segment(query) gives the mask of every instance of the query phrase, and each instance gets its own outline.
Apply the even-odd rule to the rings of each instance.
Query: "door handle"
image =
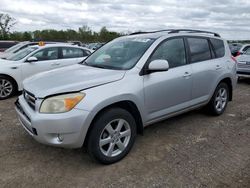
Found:
[[[191,76],[192,74],[188,72],[185,72],[183,76],[185,78],[187,78]]]
[[[18,69],[18,67],[16,65],[15,67],[11,67],[11,69]]]
[[[218,70],[222,68],[222,66],[220,65],[216,65],[216,70]]]
[[[56,66],[59,65],[61,64],[58,62],[50,64]]]

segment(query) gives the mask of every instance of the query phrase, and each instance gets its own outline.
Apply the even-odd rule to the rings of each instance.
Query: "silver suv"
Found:
[[[20,121],[25,130],[39,142],[50,145],[71,148],[78,148],[86,146],[90,155],[97,160],[105,164],[113,163],[122,159],[130,150],[134,143],[137,133],[142,133],[145,126],[200,107],[205,106],[211,114],[220,115],[224,112],[228,102],[232,100],[233,89],[236,84],[236,63],[231,57],[227,42],[215,33],[193,30],[163,30],[160,31],[137,33],[115,39],[95,52],[80,64],[43,73],[38,74],[24,81],[24,92],[18,99],[16,103],[16,110]]]

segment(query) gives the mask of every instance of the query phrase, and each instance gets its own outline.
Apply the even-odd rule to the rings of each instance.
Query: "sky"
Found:
[[[99,31],[101,27],[106,26],[108,30],[120,32],[150,31],[154,30],[176,28],[186,28],[207,30],[220,33],[225,39],[240,39],[238,40],[250,39],[250,0],[0,0],[0,13],[6,13],[15,18],[17,23],[12,30],[19,31],[31,31],[45,29],[77,29],[84,25],[89,26],[92,30]]]

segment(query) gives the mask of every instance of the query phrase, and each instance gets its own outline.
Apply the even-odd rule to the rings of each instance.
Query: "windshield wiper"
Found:
[[[98,68],[107,69],[109,67],[102,65],[90,65],[86,64],[89,66],[95,67]]]
[[[80,64],[93,67],[105,69],[120,70],[122,70],[120,68],[106,65],[95,64],[93,65],[94,64],[89,64],[85,61],[78,63]]]

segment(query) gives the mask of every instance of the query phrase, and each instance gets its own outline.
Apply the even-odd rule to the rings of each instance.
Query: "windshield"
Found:
[[[23,43],[19,43],[15,45],[10,48],[9,48],[6,50],[4,51],[10,53],[15,51],[22,47],[25,43],[21,42]]]
[[[17,53],[10,56],[5,59],[13,61],[18,61],[22,59],[28,55],[32,52],[36,50],[37,49],[39,48],[37,47],[29,47],[27,48],[26,48],[22,50],[21,50]]]
[[[149,47],[154,41],[154,39],[142,38],[121,38],[112,41],[102,47],[94,53],[88,58],[86,59],[85,64],[90,66],[108,69],[127,70],[132,68],[137,62]]]

